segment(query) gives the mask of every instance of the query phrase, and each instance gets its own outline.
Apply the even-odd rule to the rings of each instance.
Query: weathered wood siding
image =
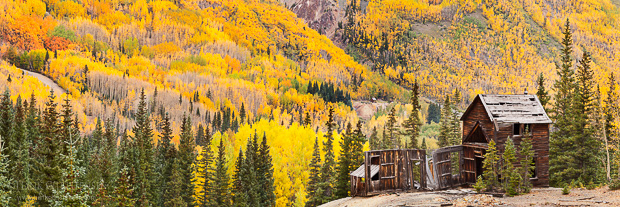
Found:
[[[478,121],[479,121],[486,135],[490,138],[494,138],[494,130],[495,128],[488,115],[484,107],[484,106],[477,97],[472,104],[470,111],[463,117],[463,127],[462,140],[466,137]]]
[[[426,188],[426,163],[426,150],[406,149],[402,150],[383,150],[369,151],[365,152],[365,182],[362,189],[364,192],[357,191],[355,195],[367,196],[390,192],[401,191],[406,191],[414,189],[415,182],[419,183],[422,189]],[[371,173],[371,165],[379,165],[378,180],[372,180]],[[419,163],[419,172],[417,173],[419,177],[414,177],[415,174],[412,171],[416,165],[414,164]],[[358,187],[361,184],[357,183]],[[351,178],[353,182],[355,179]]]

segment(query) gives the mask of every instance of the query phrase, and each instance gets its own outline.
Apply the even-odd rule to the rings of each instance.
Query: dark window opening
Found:
[[[516,123],[514,124],[513,125],[513,135],[521,135],[521,129],[520,131],[521,124]]]
[[[379,173],[376,173],[375,175],[371,177],[371,180],[374,181],[379,180]]]
[[[371,165],[380,165],[380,160],[378,156],[374,157],[371,157]]]

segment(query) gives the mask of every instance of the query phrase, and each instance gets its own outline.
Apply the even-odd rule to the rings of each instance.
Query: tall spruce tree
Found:
[[[260,159],[259,166],[259,184],[263,189],[260,193],[261,205],[266,207],[271,206],[275,206],[275,202],[276,198],[274,193],[275,189],[274,183],[272,158],[270,154],[270,148],[267,142],[267,138],[264,132],[263,136],[258,153],[259,159]]]
[[[171,199],[165,201],[164,206],[186,207],[188,205],[183,197],[184,176],[182,175],[181,164],[180,166],[181,159],[175,159],[172,166],[172,172],[170,180],[168,184],[169,188],[166,190],[166,194],[168,194]]]
[[[547,105],[550,99],[548,92],[545,88],[545,79],[543,75],[543,73],[540,73],[538,78],[537,81],[538,87],[537,92],[536,94],[543,107],[543,108],[547,109]]]
[[[402,124],[405,131],[404,135],[409,138],[408,148],[414,148],[412,149],[418,148],[418,138],[420,133],[420,129],[422,125],[422,122],[419,115],[421,108],[419,101],[419,97],[418,86],[417,82],[415,82],[411,94],[411,98],[412,110],[408,117],[408,119]]]
[[[231,203],[229,187],[229,179],[227,162],[225,156],[225,147],[223,143],[223,139],[221,139],[218,148],[218,155],[215,164],[215,169],[213,178],[213,188],[211,192],[211,200],[212,206],[216,206],[225,207],[231,206]],[[274,206],[272,205],[262,205],[265,206]],[[262,187],[268,187],[267,185]]]
[[[606,142],[610,145],[617,146],[615,147],[611,147],[612,152],[612,156],[616,159],[620,157],[619,150],[614,150],[618,145],[617,139],[618,135],[617,131],[615,129],[617,128],[616,124],[616,120],[618,116],[618,95],[616,91],[616,82],[615,78],[614,73],[611,73],[608,79],[609,89],[606,100],[605,99],[604,116],[605,119],[604,124],[604,133]],[[620,172],[620,165],[616,165],[619,167],[617,171]],[[617,175],[620,175],[618,172]]]
[[[488,145],[488,149],[485,154],[485,158],[483,162],[483,169],[484,187],[488,191],[493,191],[500,188],[498,180],[500,175],[500,169],[499,162],[500,158],[497,150],[495,141],[491,140]]]
[[[4,146],[6,142],[5,141],[4,137],[0,137],[0,206],[10,206],[10,201],[15,199],[11,197],[12,193],[12,183],[13,181],[9,173],[10,162]]]
[[[531,134],[529,129],[526,129],[519,146],[520,164],[519,173],[522,179],[519,185],[520,193],[529,193],[532,186],[530,179],[532,175],[532,171],[535,170],[534,162],[535,156],[532,144],[532,139]]]
[[[135,173],[135,190],[134,194],[136,201],[136,206],[148,206],[154,204],[153,196],[156,192],[157,188],[153,188],[155,182],[153,157],[153,133],[147,108],[146,101],[146,96],[143,88],[140,95],[140,99],[135,117],[136,117],[136,124],[132,129],[134,136],[132,145],[134,153],[134,169],[132,169]]]
[[[233,185],[232,192],[233,196],[232,200],[233,206],[238,207],[246,206],[247,198],[248,200],[247,195],[244,189],[247,188],[244,186],[243,179],[243,175],[242,174],[244,170],[243,169],[244,157],[242,149],[240,149],[239,154],[235,163],[235,168],[233,176]]]
[[[444,102],[443,106],[441,110],[440,127],[440,133],[438,137],[438,144],[440,148],[445,147],[450,145],[450,136],[451,132],[450,127],[450,122],[451,106],[450,97],[447,95],[444,100]]]
[[[192,171],[193,173],[192,166],[193,162],[196,156],[194,151],[195,147],[194,135],[193,134],[191,122],[191,118],[184,115],[182,123],[181,130],[179,145],[179,162],[180,172],[183,177],[182,188],[182,196],[186,204],[190,204],[194,203],[193,198],[193,188],[194,190],[193,182],[191,182],[193,178]]]
[[[381,149],[381,140],[379,139],[378,132],[376,128],[376,126],[374,126],[371,133],[369,140],[370,144],[370,149],[372,150],[376,150]]]
[[[559,78],[554,84],[555,93],[553,106],[551,112],[551,117],[554,121],[554,126],[555,130],[551,133],[550,142],[550,182],[552,186],[558,186],[576,178],[578,166],[572,156],[565,156],[566,151],[575,150],[573,145],[578,143],[571,144],[569,141],[572,134],[572,125],[574,121],[573,102],[574,90],[576,87],[574,76],[574,72],[572,68],[573,63],[572,56],[572,37],[569,20],[567,18],[563,34],[561,60],[561,65],[556,65]]]
[[[595,136],[595,129],[593,125],[595,121],[593,117],[594,113],[594,94],[593,90],[595,87],[593,77],[593,72],[590,65],[591,61],[590,56],[587,52],[584,52],[577,68],[575,93],[573,97],[573,107],[572,111],[574,119],[572,123],[571,132],[569,140],[574,150],[565,151],[564,155],[571,156],[576,165],[577,172],[573,174],[569,171],[565,171],[569,178],[582,181],[582,183],[599,182],[599,173],[602,169],[598,163],[601,156],[601,143]]]
[[[76,146],[78,139],[72,136],[68,138],[67,137],[68,155],[61,154],[62,160],[66,168],[62,168],[62,173],[61,186],[59,190],[53,190],[53,206],[64,207],[87,207],[88,203],[90,188],[89,186],[80,184],[80,179],[82,175],[83,177],[86,170],[79,166],[80,161],[77,157],[77,150]]]
[[[13,188],[11,196],[11,206],[20,206],[24,203],[24,199],[18,199],[30,194],[29,189],[32,189],[31,174],[31,167],[30,165],[31,157],[29,152],[31,145],[29,137],[28,138],[25,124],[26,120],[26,113],[27,103],[22,104],[21,96],[18,96],[15,107],[15,113],[13,129],[13,135],[12,139],[16,146],[16,150],[13,154],[14,158],[10,166],[10,174],[14,182],[19,184]]]
[[[392,149],[399,149],[401,145],[400,144],[400,137],[397,135],[399,134],[398,129],[396,122],[396,116],[395,107],[392,107],[388,116],[388,120],[386,124],[387,129],[390,142],[389,148]]]
[[[461,143],[461,134],[460,120],[458,116],[459,109],[458,108],[460,104],[461,100],[461,95],[460,90],[456,89],[451,100],[453,102],[449,105],[451,106],[449,113],[450,125],[449,141],[450,145],[460,145]]]
[[[305,205],[307,207],[312,207],[320,205],[323,199],[323,190],[320,184],[321,180],[320,174],[321,164],[320,148],[319,145],[318,138],[319,137],[315,138],[315,142],[313,150],[312,159],[310,163],[310,173],[307,190],[309,198]]]
[[[327,131],[325,135],[326,141],[323,143],[324,161],[321,169],[319,186],[324,190],[322,198],[318,205],[328,202],[334,195],[333,187],[335,171],[335,161],[333,149],[333,142],[334,138],[333,136],[334,118],[333,120],[334,113],[334,109],[330,106],[328,113],[328,119],[326,125]]]
[[[54,101],[56,97],[52,90],[45,104],[46,106],[43,112],[42,122],[41,137],[42,138],[37,144],[35,151],[37,159],[35,160],[34,171],[36,183],[46,183],[37,189],[37,205],[44,207],[47,207],[53,204],[49,202],[53,195],[53,186],[59,186],[61,179],[61,170],[62,160],[60,156],[62,147],[59,136],[60,128],[59,114],[56,110],[57,105]]]
[[[515,170],[514,164],[516,161],[516,150],[512,138],[508,137],[506,142],[505,147],[502,158],[503,162],[503,167],[501,177],[503,180],[503,187],[506,191],[509,196],[513,196],[518,194],[518,187],[520,179],[520,174]]]
[[[334,189],[334,199],[337,199],[347,197],[349,194],[350,185],[350,181],[351,161],[352,155],[351,148],[353,136],[352,127],[350,121],[346,127],[345,133],[340,143],[341,148],[340,155],[338,159],[337,172],[335,184]]]
[[[364,162],[364,152],[363,145],[365,144],[366,140],[366,136],[363,134],[362,129],[362,124],[360,120],[359,119],[355,130],[353,133],[353,139],[351,145],[351,165],[352,165],[350,169],[351,171],[357,169],[358,166]]]
[[[196,172],[195,179],[198,183],[199,189],[196,196],[196,205],[202,206],[206,206],[210,205],[210,200],[211,196],[208,195],[212,192],[213,172],[214,170],[212,166],[213,160],[213,156],[211,153],[211,146],[209,144],[202,146],[200,159],[197,160],[196,167]]]
[[[133,207],[135,202],[132,198],[133,191],[133,187],[131,186],[130,179],[129,170],[127,167],[123,167],[119,172],[119,175],[116,181],[116,186],[113,192],[112,196],[113,204],[119,207]]]

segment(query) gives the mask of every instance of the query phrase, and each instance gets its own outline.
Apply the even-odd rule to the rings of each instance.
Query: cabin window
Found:
[[[521,124],[516,123],[514,124],[513,125],[513,135],[521,135],[521,133],[520,128]]]

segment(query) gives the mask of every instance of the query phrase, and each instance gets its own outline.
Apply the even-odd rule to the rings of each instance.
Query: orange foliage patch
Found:
[[[71,44],[71,41],[61,37],[52,36],[45,39],[44,44],[45,48],[51,51],[62,50],[64,50],[68,48],[69,44]]]
[[[43,39],[46,35],[47,31],[55,25],[53,21],[44,19],[34,16],[22,16],[22,17],[15,19],[15,21],[11,23],[7,23],[1,26],[0,27],[0,35],[6,40],[13,45],[19,47],[20,49],[27,50],[39,49],[43,48]]]

